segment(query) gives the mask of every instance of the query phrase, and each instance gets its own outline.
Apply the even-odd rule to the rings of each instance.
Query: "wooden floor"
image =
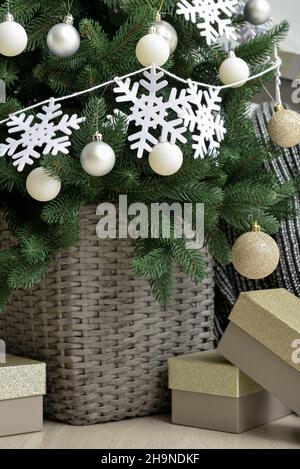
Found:
[[[86,427],[75,427],[47,421],[44,427],[44,432],[10,437],[0,438],[0,449],[103,449],[180,449],[239,448],[263,449],[288,448],[300,448],[300,417],[294,415],[285,418],[267,425],[239,435],[235,435],[172,425],[168,416],[155,416]]]

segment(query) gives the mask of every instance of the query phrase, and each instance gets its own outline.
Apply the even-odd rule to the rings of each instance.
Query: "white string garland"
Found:
[[[84,90],[60,97],[56,98],[51,97],[48,99],[17,111],[9,115],[9,117],[0,121],[0,126],[10,120],[11,116],[15,116],[49,103],[53,100],[55,102],[59,102],[74,98],[84,94],[87,94],[115,83],[115,82],[129,78],[142,73],[148,70],[153,69],[162,71],[166,75],[179,82],[189,85],[194,85],[209,89],[221,90],[230,88],[234,86],[243,84],[250,81],[258,78],[276,69],[278,70],[276,85],[277,93],[279,88],[279,97],[280,95],[280,72],[281,60],[276,52],[275,54],[276,62],[271,62],[269,67],[265,70],[261,72],[251,76],[247,80],[243,80],[227,85],[213,85],[209,84],[182,78],[160,67],[153,65],[135,71],[120,77],[116,77],[113,79]]]

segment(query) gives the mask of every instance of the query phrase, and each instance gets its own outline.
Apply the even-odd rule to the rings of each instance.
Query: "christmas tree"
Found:
[[[221,221],[228,223],[238,232],[248,231],[252,222],[258,222],[263,230],[271,234],[279,229],[280,221],[292,213],[291,200],[295,190],[291,182],[281,185],[264,169],[267,161],[278,156],[278,146],[264,143],[256,134],[248,114],[249,104],[258,91],[276,75],[274,69],[236,88],[229,87],[220,91],[222,115],[226,132],[216,157],[212,157],[210,148],[201,149],[201,158],[196,158],[191,131],[186,133],[187,144],[177,142],[184,156],[180,170],[169,177],[160,176],[150,169],[144,146],[142,150],[143,158],[138,159],[136,151],[127,140],[129,135],[134,135],[134,122],[128,122],[126,116],[131,105],[124,101],[116,103],[116,95],[113,90],[121,84],[117,82],[69,99],[61,104],[73,127],[67,155],[65,142],[57,146],[57,154],[45,153],[31,165],[16,168],[4,144],[7,138],[7,127],[2,124],[0,130],[4,156],[0,158],[0,208],[5,215],[9,228],[18,240],[15,248],[0,251],[0,303],[3,308],[13,290],[31,287],[40,281],[52,264],[57,253],[68,249],[78,239],[80,211],[84,205],[104,201],[117,202],[120,194],[127,194],[129,202],[160,203],[189,202],[205,204],[205,240],[211,254],[221,262],[230,262],[231,249],[221,228]],[[48,98],[72,94],[124,76],[141,68],[136,56],[136,46],[157,18],[158,11],[164,14],[162,18],[174,27],[178,36],[178,45],[163,68],[176,76],[216,86],[220,84],[219,69],[228,56],[220,42],[215,42],[186,15],[176,13],[179,9],[176,0],[140,0],[75,0],[68,6],[57,0],[10,0],[9,9],[15,20],[24,27],[28,36],[28,44],[25,51],[14,57],[0,55],[0,79],[4,80],[7,90],[7,101],[0,105],[0,119],[4,120],[12,113],[45,100],[51,108]],[[188,276],[200,282],[205,276],[205,264],[201,251],[188,249],[183,239],[160,239],[137,239],[133,267],[138,275],[148,278],[158,299],[162,303],[168,302],[172,294],[172,266],[176,262]],[[266,70],[275,46],[285,37],[289,26],[284,22],[234,47],[235,55],[247,63],[252,76]],[[113,149],[116,159],[113,170],[103,177],[94,176],[84,171],[80,161],[80,154],[96,132],[101,132],[105,143]],[[30,196],[26,188],[26,181],[33,168],[43,167],[47,173],[62,185],[58,196],[48,202],[39,202]],[[51,38],[46,40],[49,30],[69,14],[73,14],[75,27],[80,33],[80,48],[74,35],[74,53],[59,52],[59,44],[51,44]],[[187,85],[168,77],[169,85],[161,89],[161,96],[167,101],[172,86],[176,86],[179,94]],[[230,17],[230,31],[244,27],[244,18],[237,13]],[[4,17],[8,11],[8,2],[1,1],[0,15]],[[85,122],[76,121],[75,114],[86,118]],[[43,111],[39,108],[34,110],[36,119]],[[17,121],[23,129],[26,116]],[[159,139],[159,130],[154,129],[153,138]],[[50,143],[44,134],[44,144]],[[113,113],[117,107],[121,112]]]

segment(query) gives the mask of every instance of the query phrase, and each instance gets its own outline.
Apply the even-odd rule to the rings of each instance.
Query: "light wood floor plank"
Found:
[[[267,425],[239,435],[235,435],[172,425],[168,416],[155,416],[85,427],[75,427],[54,422],[46,421],[43,432],[39,433],[0,438],[0,449],[80,449],[124,449],[128,448],[137,449],[141,448],[152,449],[199,449],[210,448],[214,449],[223,448],[266,448],[270,449],[281,448],[300,448],[300,417],[293,415]]]

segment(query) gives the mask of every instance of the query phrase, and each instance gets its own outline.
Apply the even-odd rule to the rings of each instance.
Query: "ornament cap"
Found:
[[[149,29],[149,31],[148,29],[149,34],[157,34],[157,30],[153,24]]]
[[[251,231],[254,232],[261,232],[261,228],[259,224],[255,221],[252,225],[251,227]]]
[[[284,110],[284,106],[283,108],[282,104],[278,103],[276,103],[274,107],[275,112],[279,112]]]
[[[103,140],[103,136],[98,130],[93,136],[93,141],[96,142],[102,142]]]
[[[67,15],[66,15],[63,21],[65,23],[71,25],[73,25],[74,21],[74,17],[70,14],[69,14]]]
[[[13,22],[14,20],[14,18],[12,14],[11,13],[7,13],[4,17],[4,21]]]
[[[235,54],[234,50],[230,50],[228,56],[229,54],[229,58],[236,58],[236,54]]]
[[[163,138],[162,134],[159,138],[159,143],[169,143],[166,138]]]
[[[155,19],[155,21],[161,21],[162,17],[160,12],[157,12]]]

